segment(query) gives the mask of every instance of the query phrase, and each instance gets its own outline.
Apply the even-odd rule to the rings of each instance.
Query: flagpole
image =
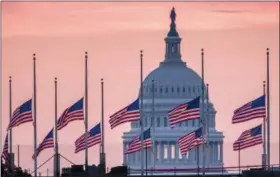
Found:
[[[55,144],[54,148],[55,152],[54,159],[54,177],[58,177],[60,176],[59,173],[60,171],[58,167],[59,167],[59,159],[58,155],[59,157],[58,150],[58,139],[57,122],[58,119],[57,114],[57,80],[56,76],[54,80],[55,88],[55,114],[54,119],[55,125],[54,129],[55,129],[54,135],[55,133]]]
[[[153,169],[155,169],[156,156],[156,152],[155,137],[155,115],[154,117],[155,113],[154,115],[155,111],[155,95],[154,91],[155,89],[154,80],[152,80],[152,91],[153,89],[152,96],[152,129],[153,137],[152,135],[153,151]]]
[[[241,174],[241,154],[240,150],[241,152],[240,147],[240,141],[238,144],[239,148],[238,149],[238,164],[239,174]]]
[[[18,167],[20,167],[20,145],[18,143],[17,148],[17,159]]]
[[[143,120],[143,50],[141,50],[140,53],[140,96],[141,98],[140,105],[141,103],[140,108],[140,117],[141,133],[141,176],[145,175],[144,174],[144,170],[143,172],[144,166],[144,155],[143,146],[144,148],[143,135],[144,128],[143,125],[144,127]]]
[[[206,151],[207,155],[206,160],[207,158],[206,162],[207,160],[207,168],[209,168],[209,84],[206,84],[206,127],[207,135],[206,140],[207,138],[207,144]]]
[[[203,165],[202,163],[202,176],[205,176],[205,129],[206,123],[204,115],[205,109],[204,111],[204,106],[205,102],[204,97],[205,93],[204,88],[204,50],[202,47],[201,51],[201,55],[202,63],[201,62],[202,66],[201,64],[202,70],[202,83],[201,85],[202,93],[201,97],[202,101],[201,109],[202,109],[201,113],[202,127],[202,135],[203,133],[202,140],[203,144],[202,145],[202,149],[203,153],[202,151],[203,156],[202,161]]]
[[[9,111],[10,121],[11,123],[12,115],[12,78],[13,77],[9,76]],[[11,158],[13,142],[12,144],[12,127],[9,131],[9,154],[10,152],[9,161],[10,169],[12,169],[12,165],[13,163]]]
[[[267,48],[267,77],[266,79],[267,87],[266,86],[267,90],[266,92],[267,98],[267,116],[266,114],[267,120],[267,161],[268,169],[270,169],[270,90],[269,73],[270,73],[269,68],[270,70],[269,65],[269,48]]]
[[[37,115],[36,100],[36,55],[34,52],[33,57],[33,95],[34,93],[33,98],[33,118],[34,134],[34,176],[37,177],[37,117],[36,113]]]
[[[102,127],[101,131],[102,135],[101,154],[101,160],[102,168],[103,168],[102,170],[104,176],[106,172],[106,168],[105,151],[105,137],[104,120],[104,82],[102,77],[101,82],[101,123]]]
[[[266,115],[263,119],[263,157],[262,159],[263,167],[265,170],[267,166],[266,162],[267,160],[266,153]],[[263,82],[263,94],[266,95],[266,90],[265,92],[266,86],[266,84],[264,80]]]
[[[88,57],[88,53],[86,51],[85,54],[85,136],[86,134],[85,139],[85,170],[87,174],[88,170],[88,135],[87,137],[88,129],[88,75],[87,77],[88,73],[87,62]]]

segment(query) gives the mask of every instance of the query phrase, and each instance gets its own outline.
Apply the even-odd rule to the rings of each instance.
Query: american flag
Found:
[[[198,119],[200,118],[200,97],[198,97],[188,102],[177,106],[168,112],[168,115],[171,128],[174,128],[176,124],[177,124],[184,121]]]
[[[98,124],[90,130],[87,134],[88,148],[100,143],[101,143],[101,130],[100,123]],[[86,148],[85,143],[85,134],[84,134],[78,138],[75,142],[75,153],[77,153],[85,149]]]
[[[2,156],[2,158],[5,162],[5,164],[6,164],[10,163],[8,161],[8,135],[7,133],[5,140],[3,149],[2,154],[1,158]]]
[[[129,122],[137,121],[140,120],[139,103],[139,99],[138,99],[131,104],[117,112],[111,116],[109,121],[111,128],[112,129],[117,126],[124,123]]]
[[[139,135],[132,139],[132,140],[129,144],[125,152],[125,154],[129,154],[134,153],[141,150],[141,142],[140,135]],[[152,142],[151,137],[150,128],[148,129],[147,130],[143,132],[143,136],[144,148],[146,148],[147,149],[152,147]]]
[[[83,98],[81,98],[81,99],[65,110],[60,117],[57,124],[57,129],[60,130],[71,122],[77,120],[84,120],[83,103]]]
[[[54,143],[53,132],[53,128],[47,135],[42,142],[38,147],[36,151],[37,153],[37,158],[41,151],[43,151],[45,149],[50,148],[54,148]],[[31,157],[34,159],[35,155],[35,154]]]
[[[244,149],[263,143],[262,130],[262,124],[251,129],[244,131],[234,143],[233,146],[234,151],[238,151]]]
[[[9,124],[8,129],[9,130],[14,127],[16,127],[20,125],[28,122],[32,122],[33,121],[32,114],[32,98],[21,105],[14,111]]]
[[[179,137],[178,143],[181,154],[185,154],[189,151],[198,146],[201,144],[202,144],[203,140],[202,131],[202,127],[185,135],[180,138]]]
[[[245,122],[254,119],[261,118],[265,118],[266,114],[265,97],[265,95],[262,96],[242,106],[234,111],[234,116],[233,114],[232,122],[233,124],[238,123]]]

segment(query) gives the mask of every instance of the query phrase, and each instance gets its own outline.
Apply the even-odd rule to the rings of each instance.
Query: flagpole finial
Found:
[[[267,55],[269,55],[269,48],[267,48]]]
[[[53,78],[55,79],[55,82],[57,82],[57,77]]]
[[[36,55],[37,54],[33,53],[33,58],[34,62],[36,59]]]
[[[204,49],[202,48],[201,50],[201,54],[204,55]]]
[[[85,56],[87,59],[88,55],[88,52],[86,50],[85,52]]]
[[[9,77],[9,81],[11,81],[12,77],[10,75]]]
[[[103,85],[103,78],[101,78],[101,82]]]

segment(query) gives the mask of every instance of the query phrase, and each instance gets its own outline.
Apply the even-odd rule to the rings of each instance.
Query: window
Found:
[[[166,144],[164,144],[164,159],[167,159],[168,157],[168,148]]]
[[[193,88],[193,92],[194,94],[196,90],[194,86]]]
[[[191,92],[191,88],[189,86],[188,88],[188,92],[190,93]]]
[[[185,126],[188,127],[188,121],[185,121]]]
[[[181,126],[182,128],[182,122],[181,122],[178,124],[180,128]]]
[[[172,92],[174,92],[174,88],[172,86],[171,91]]]
[[[168,118],[164,117],[164,127],[165,127],[169,126],[167,125],[168,123],[167,124],[167,119]]]
[[[175,47],[172,43],[171,52],[174,53],[175,53]]]
[[[183,87],[183,92],[185,92],[185,87]]]
[[[157,117],[157,127],[160,127],[160,117]]]
[[[160,144],[157,144],[156,147],[157,159],[160,159]]]
[[[175,145],[173,144],[171,144],[171,159],[175,159]]]
[[[182,155],[179,147],[178,151],[179,149],[178,158],[181,159],[182,159]]]
[[[144,119],[145,127],[149,126],[148,125],[148,118],[146,116]]]
[[[195,124],[195,120],[192,120],[192,125],[194,128]]]
[[[157,88],[155,86],[154,91],[157,92]]]
[[[178,86],[177,90],[178,94],[180,92],[180,88]]]
[[[161,87],[160,89],[160,93],[162,93],[163,89]]]
[[[168,93],[168,88],[167,86],[165,92]]]

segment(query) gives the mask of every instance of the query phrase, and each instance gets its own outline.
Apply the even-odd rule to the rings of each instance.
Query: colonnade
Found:
[[[172,168],[178,164],[179,165],[185,164],[196,165],[197,163],[197,156],[199,155],[200,159],[199,160],[201,166],[202,164],[202,146],[198,146],[200,147],[194,149],[185,155],[181,156],[178,145],[176,141],[157,141],[156,143],[156,147],[154,150],[151,148],[146,151],[144,149],[144,158],[146,163],[146,158],[145,158],[147,155],[147,162],[149,166],[152,165],[152,158],[156,158],[156,166],[161,165],[167,165],[169,164],[173,166]],[[211,141],[206,151],[207,152],[208,151],[207,155],[206,156],[206,163],[210,166],[220,165],[223,161],[223,142],[221,141]],[[123,156],[124,162],[125,165],[132,166],[136,165],[138,166],[141,162],[141,152],[137,152],[132,154],[126,155]],[[123,143],[123,152],[125,152],[129,142],[125,141]],[[198,154],[197,149],[199,149],[199,153]]]

